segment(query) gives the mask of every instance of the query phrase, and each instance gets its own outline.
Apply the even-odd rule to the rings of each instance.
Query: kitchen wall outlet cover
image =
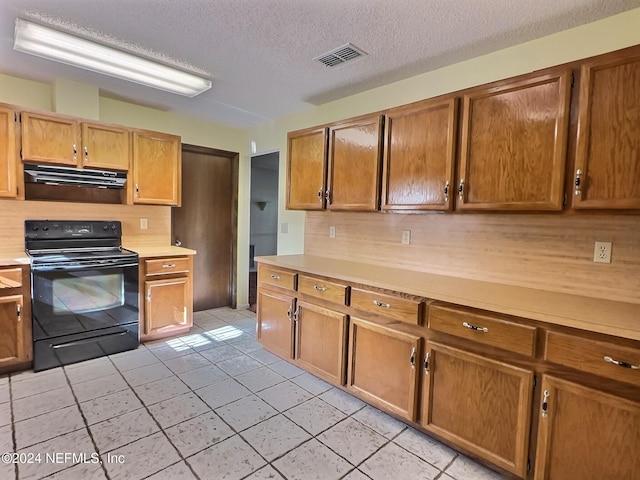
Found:
[[[410,244],[411,236],[411,231],[409,230],[403,230],[402,235],[402,244],[404,245],[408,245]]]
[[[611,263],[612,242],[595,242],[594,255],[593,261],[596,263]]]
[[[148,220],[145,218],[141,218],[140,221],[140,229],[145,230],[143,229],[148,229]]]
[[[331,225],[329,229],[329,237],[331,238],[335,238],[336,236],[336,227],[333,225]]]

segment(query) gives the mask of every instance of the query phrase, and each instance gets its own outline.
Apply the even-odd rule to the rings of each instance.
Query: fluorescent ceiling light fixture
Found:
[[[211,88],[211,80],[128,53],[18,18],[15,25],[14,50],[88,70],[185,96],[193,97]]]

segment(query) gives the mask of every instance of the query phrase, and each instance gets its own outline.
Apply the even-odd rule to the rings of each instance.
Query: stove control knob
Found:
[[[107,225],[104,225],[103,228],[105,231],[109,228],[108,227]]]
[[[38,231],[39,227],[38,229],[38,226],[33,226],[32,229],[34,231]]]
[[[111,228],[114,232],[116,230],[116,226],[117,225],[113,224],[112,223]]]
[[[44,231],[48,231],[49,229],[49,227],[45,226],[43,226],[42,229]]]

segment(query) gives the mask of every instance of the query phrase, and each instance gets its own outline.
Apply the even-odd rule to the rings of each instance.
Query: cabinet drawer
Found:
[[[527,356],[533,356],[535,352],[536,327],[521,324],[485,314],[476,313],[461,309],[439,305],[432,305],[429,310],[429,329],[468,339],[484,344],[500,348]]]
[[[11,288],[17,288],[22,286],[22,268],[2,268],[0,271],[0,289]]]
[[[589,373],[640,386],[640,350],[623,346],[619,346],[609,342],[594,340],[572,335],[549,331],[546,336],[545,360]],[[622,365],[612,363],[621,361]]]
[[[295,273],[267,266],[260,265],[258,273],[258,282],[275,286],[291,290],[295,290],[296,286],[297,274]]]
[[[155,275],[170,274],[180,272],[189,272],[190,266],[189,257],[169,257],[165,258],[145,260],[145,269],[146,275]]]
[[[303,275],[299,275],[298,282],[298,292],[306,294],[314,297],[319,298],[341,305],[345,305],[346,302],[348,287],[339,283],[331,282],[308,276]]]
[[[368,312],[380,315],[403,322],[417,325],[422,323],[423,310],[424,302],[417,300],[403,297],[396,295],[385,294],[371,291],[352,288],[350,298],[350,305],[354,308],[364,312]]]

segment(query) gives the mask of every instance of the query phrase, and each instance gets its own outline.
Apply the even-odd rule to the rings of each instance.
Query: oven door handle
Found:
[[[120,263],[98,264],[70,265],[32,265],[32,271],[36,272],[49,271],[68,271],[89,270],[113,268],[138,267],[140,263],[135,262],[133,263]]]
[[[67,342],[58,344],[49,344],[49,348],[57,349],[75,346],[89,343],[93,343],[98,342],[102,340],[106,337],[113,336],[120,336],[127,335],[130,331],[123,331],[125,332],[120,332],[116,334],[109,334],[96,336],[74,341]]]

